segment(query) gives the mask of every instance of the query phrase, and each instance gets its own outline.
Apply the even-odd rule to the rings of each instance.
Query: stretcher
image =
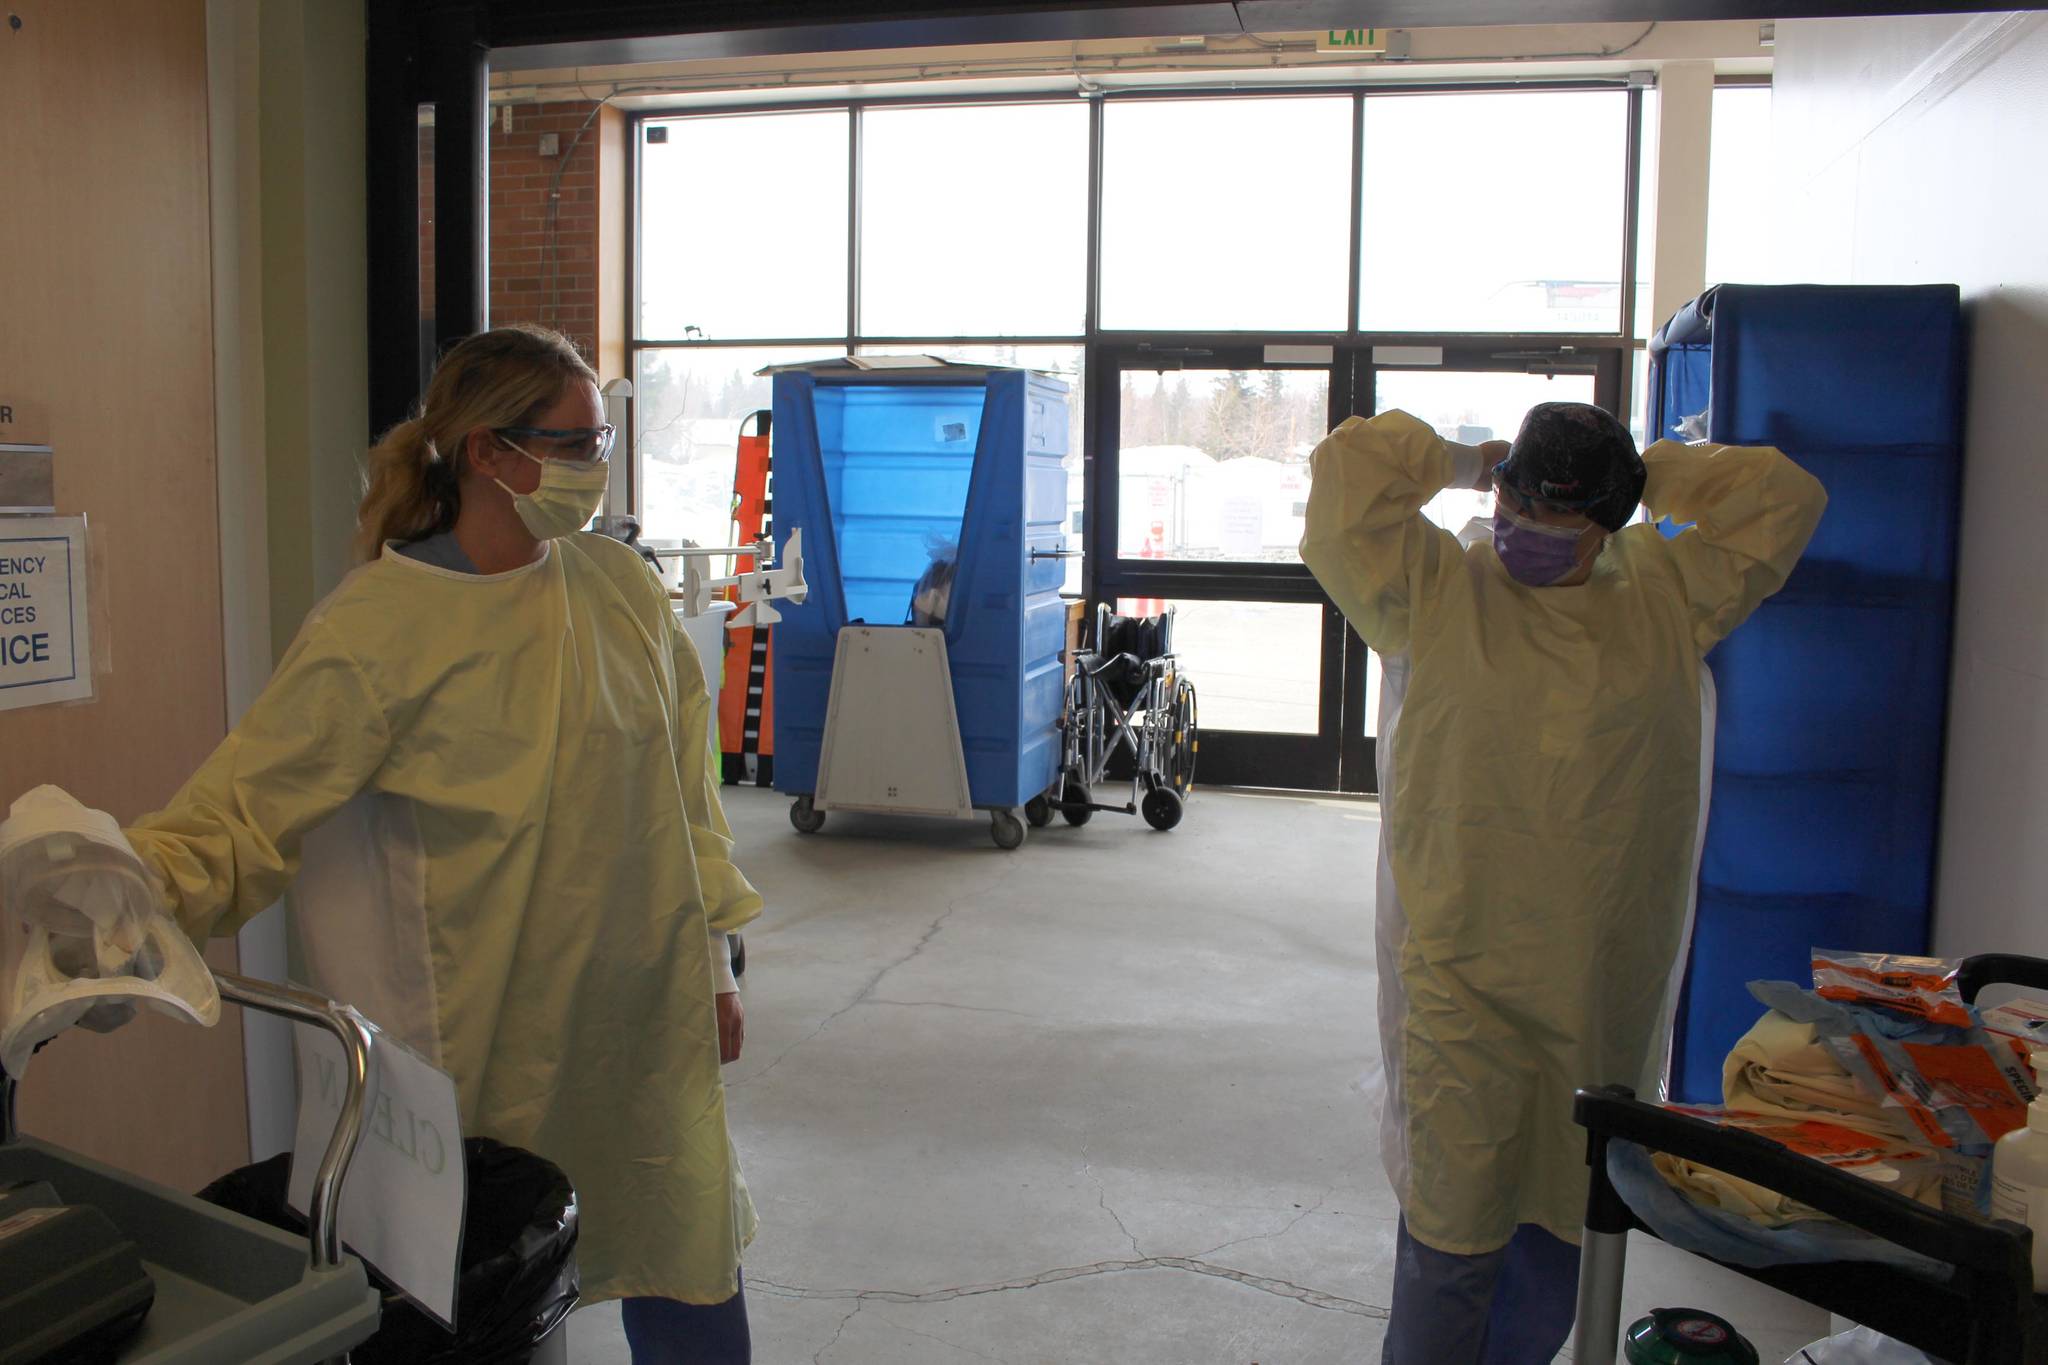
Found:
[[[2033,1294],[2030,1230],[2010,1222],[1985,1222],[1937,1210],[1757,1136],[1640,1101],[1624,1086],[1577,1091],[1574,1118],[1587,1132],[1591,1181],[1584,1227],[1574,1361],[1613,1362],[1619,1341],[1627,1238],[1632,1231],[1659,1236],[1626,1202],[1610,1177],[1610,1146],[1618,1141],[1682,1157],[1790,1196],[1850,1226],[1942,1266],[1947,1278],[1867,1260],[1753,1267],[1705,1256],[1736,1273],[1958,1365],[2048,1365],[2048,1297]],[[2003,983],[2048,990],[2048,960],[1996,954],[1968,958],[1960,966],[1959,987],[1970,1004],[1986,986]]]

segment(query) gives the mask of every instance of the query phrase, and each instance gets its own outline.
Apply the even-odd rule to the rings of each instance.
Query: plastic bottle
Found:
[[[1995,1146],[1992,1164],[1992,1216],[2024,1225],[2033,1230],[2032,1263],[2036,1293],[2048,1292],[2048,1049],[2035,1049],[2029,1055],[2037,1081],[2037,1096],[2029,1105],[2026,1125],[2005,1135]]]

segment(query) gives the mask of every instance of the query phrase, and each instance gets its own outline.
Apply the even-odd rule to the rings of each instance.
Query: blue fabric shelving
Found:
[[[1712,793],[1691,955],[1674,1041],[1673,1098],[1716,1102],[1725,1055],[1758,1014],[1744,984],[1755,978],[1807,981],[1814,946],[1916,953],[1927,948],[1934,882],[1959,504],[1964,361],[1959,292],[1954,286],[1721,286],[1699,297],[1672,318],[1649,345],[1652,437],[1674,437],[1680,419],[1704,411],[1711,442],[1779,447],[1825,484],[1830,504],[1808,551],[1786,586],[1708,657],[1720,697]]]

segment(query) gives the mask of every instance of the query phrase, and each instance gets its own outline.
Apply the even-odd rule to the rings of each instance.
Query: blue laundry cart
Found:
[[[1809,549],[1784,588],[1708,656],[1719,698],[1712,789],[1691,953],[1673,1044],[1673,1099],[1718,1102],[1724,1058],[1757,1013],[1744,985],[1755,978],[1807,981],[1814,947],[1917,953],[1927,948],[1933,894],[1959,512],[1964,363],[1959,291],[1953,286],[1874,287],[1720,285],[1673,316],[1650,345],[1650,435],[1680,439],[1679,423],[1704,413],[1704,437],[1716,443],[1776,446],[1823,482],[1830,502]]]
[[[1045,796],[1057,778],[1065,637],[1063,601],[1068,434],[1066,385],[1027,370],[942,364],[877,370],[835,361],[777,370],[773,382],[773,498],[776,524],[805,530],[807,601],[787,608],[774,631],[776,789],[793,797],[792,822],[801,832],[817,832],[832,809],[962,818],[988,811],[997,845],[1014,849],[1050,812]]]

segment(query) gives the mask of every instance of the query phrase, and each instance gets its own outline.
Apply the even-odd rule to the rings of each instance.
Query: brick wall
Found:
[[[597,126],[593,120],[565,166],[564,157],[594,107],[589,101],[513,106],[512,132],[505,134],[500,110],[490,129],[490,318],[493,324],[521,321],[553,326],[574,340],[588,359],[596,356]],[[561,170],[556,227],[549,233],[548,198],[557,170]],[[541,136],[556,133],[560,154],[540,156]]]
[[[561,329],[589,358],[596,355],[597,127],[593,121],[565,168],[562,161],[593,106],[589,101],[514,106],[511,133],[504,132],[503,109],[494,107],[489,140],[489,318],[492,324],[533,322]],[[423,316],[432,316],[434,283],[433,128],[421,129],[421,296]],[[555,231],[549,232],[548,196],[557,168],[562,168]],[[560,152],[552,157],[539,154],[541,136],[557,133]]]

